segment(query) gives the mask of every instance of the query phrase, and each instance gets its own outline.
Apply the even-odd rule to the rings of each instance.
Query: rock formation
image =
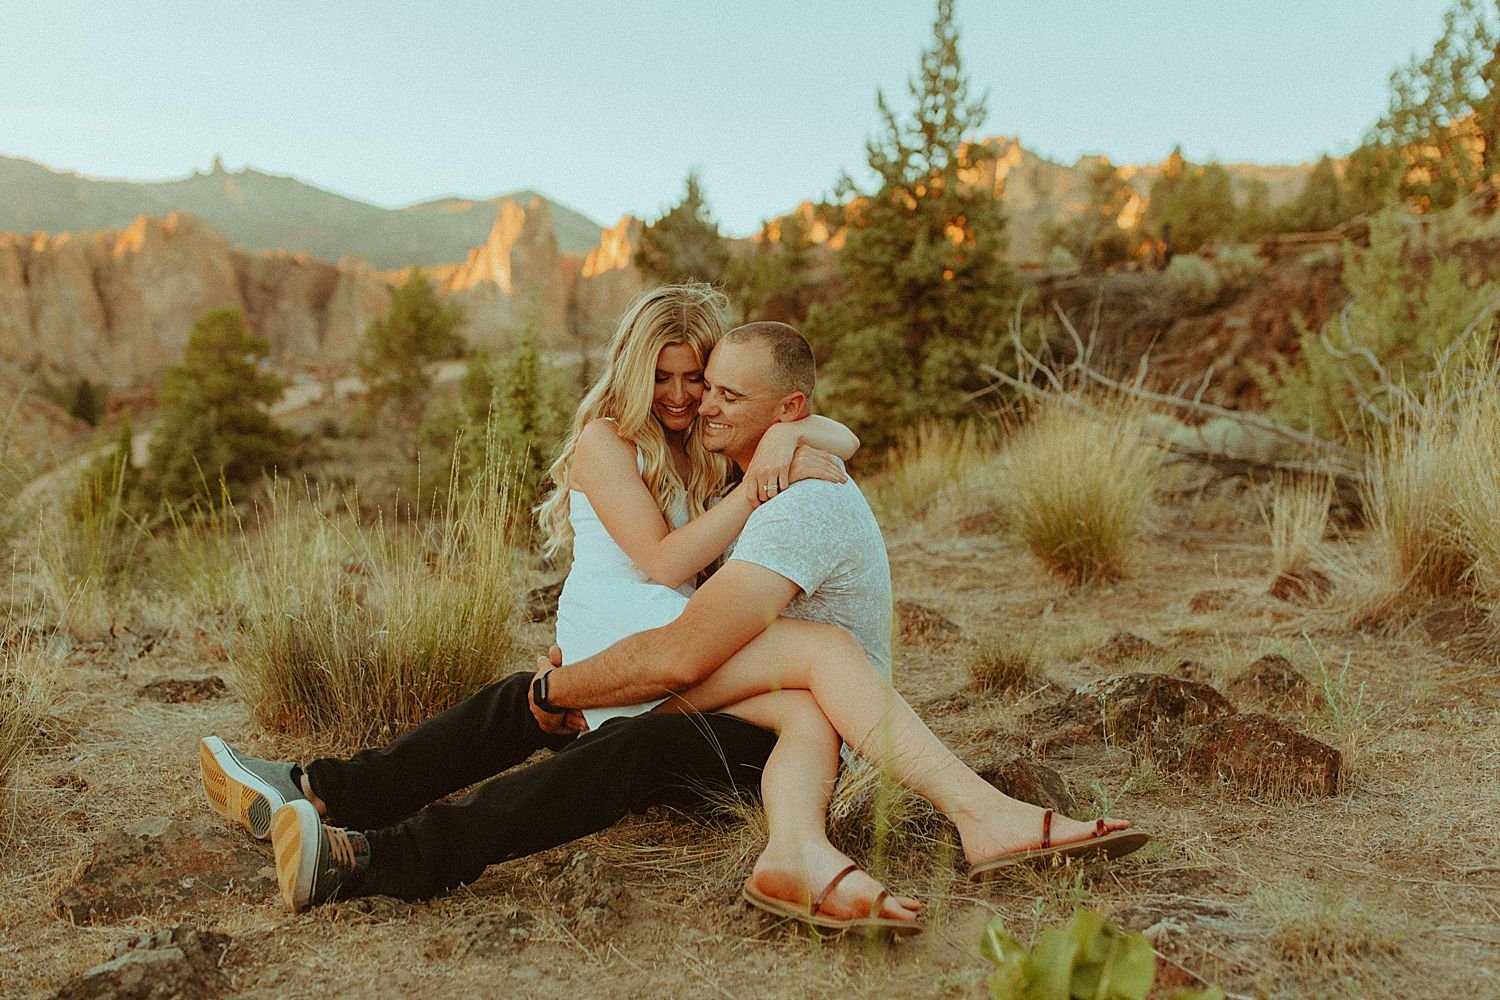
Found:
[[[287,368],[346,362],[367,322],[386,308],[390,290],[369,268],[350,261],[339,266],[297,255],[248,253],[232,246],[221,234],[188,215],[174,213],[163,219],[142,216],[126,230],[53,236],[0,235],[0,357],[32,370],[121,388],[155,381],[163,368],[180,357],[192,324],[205,310],[226,306],[241,308],[250,327],[270,341],[273,354]]]

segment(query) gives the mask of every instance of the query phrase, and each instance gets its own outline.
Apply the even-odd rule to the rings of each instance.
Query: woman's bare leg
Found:
[[[778,732],[778,741],[766,764],[762,780],[762,797],[769,828],[768,844],[756,862],[750,880],[763,894],[807,906],[852,861],[826,839],[826,817],[837,773],[840,739],[807,691],[786,691],[759,695],[722,709],[727,713]],[[879,914],[868,913],[871,905],[883,887],[865,872],[859,870],[841,881],[819,911],[828,916],[844,919],[878,915],[892,919],[914,920],[920,905],[915,899],[893,896],[886,899]]]
[[[876,672],[860,645],[846,632],[832,626],[781,617],[703,682],[666,703],[666,710],[713,711],[770,690],[808,690],[832,726],[862,757],[886,769],[900,783],[926,797],[957,825],[967,860],[972,864],[1041,845],[1043,810],[1005,795],[967,767],[933,734],[892,686]],[[1094,837],[1096,824],[1057,817],[1052,825],[1051,840],[1057,846]],[[1107,819],[1106,830],[1127,829],[1128,821]]]

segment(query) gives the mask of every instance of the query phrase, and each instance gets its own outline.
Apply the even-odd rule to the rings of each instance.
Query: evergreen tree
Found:
[[[1331,159],[1324,154],[1309,175],[1302,191],[1285,209],[1282,225],[1285,230],[1306,232],[1332,229],[1350,216],[1341,182]]]
[[[1117,168],[1102,156],[1089,173],[1087,181],[1088,201],[1083,211],[1059,225],[1048,242],[1063,247],[1086,269],[1097,270],[1128,259],[1130,252],[1130,237],[1118,222],[1133,193],[1128,183]]]
[[[1145,220],[1148,231],[1158,236],[1170,225],[1174,253],[1192,253],[1208,243],[1234,236],[1238,221],[1238,213],[1228,172],[1218,163],[1210,163],[1201,167],[1190,164],[1183,159],[1180,148],[1175,148],[1151,189]]]
[[[167,368],[160,396],[161,418],[153,433],[148,465],[156,494],[170,501],[184,501],[216,487],[220,476],[233,492],[254,480],[267,468],[279,461],[291,444],[291,437],[264,409],[281,398],[284,383],[262,367],[269,358],[269,343],[245,328],[239,309],[225,308],[204,313],[190,333],[182,362]]]
[[[464,344],[456,332],[465,317],[458,305],[440,301],[420,269],[414,269],[406,282],[395,291],[386,314],[372,322],[366,330],[356,358],[356,367],[365,384],[367,408],[376,415],[390,403],[404,419],[414,419],[420,413],[432,380],[427,368],[432,362],[458,356]]]
[[[1248,182],[1245,201],[1236,214],[1231,236],[1237,241],[1247,243],[1256,241],[1279,227],[1279,216],[1271,209],[1269,185],[1263,179],[1255,178]]]
[[[1421,212],[1449,206],[1480,185],[1500,179],[1500,31],[1495,0],[1455,0],[1443,18],[1444,31],[1425,60],[1415,58],[1392,74],[1390,107],[1368,136],[1357,162],[1357,208],[1367,211],[1379,206],[1376,199],[1393,192]]]
[[[832,352],[825,369],[829,408],[875,450],[890,442],[900,429],[922,419],[955,416],[966,392],[985,383],[976,365],[992,358],[1010,316],[1015,292],[1013,275],[1004,257],[1004,214],[990,191],[964,181],[992,153],[968,140],[986,119],[984,97],[972,98],[960,61],[952,0],[938,0],[931,45],[921,54],[920,74],[907,85],[915,107],[910,117],[898,117],[881,93],[876,99],[883,130],[867,144],[868,163],[880,181],[877,190],[865,196],[847,178],[840,184],[841,194],[854,197],[847,210],[848,236],[838,258],[844,285],[839,298],[812,311],[807,323],[809,337],[822,352]]]
[[[683,200],[643,229],[641,245],[633,261],[653,282],[672,284],[693,281],[716,283],[722,280],[730,259],[729,249],[705,201],[697,171],[690,171],[686,179]]]
[[[758,320],[777,321],[801,326],[813,304],[830,299],[829,283],[818,275],[821,257],[808,234],[808,225],[800,210],[763,225],[761,233],[748,254],[733,259],[725,272],[725,283],[742,316]]]
[[[96,386],[88,378],[80,378],[74,386],[67,409],[69,414],[93,427],[97,427],[104,415],[107,395],[103,390]]]

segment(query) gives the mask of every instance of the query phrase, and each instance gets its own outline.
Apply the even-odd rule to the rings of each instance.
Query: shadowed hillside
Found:
[[[472,247],[484,242],[507,200],[526,206],[537,194],[529,189],[482,200],[442,198],[390,210],[326,191],[293,178],[246,169],[229,173],[216,158],[212,171],[174,180],[147,182],[100,180],[54,170],[27,160],[0,156],[0,232],[57,233],[127,228],[141,214],[165,216],[174,211],[191,213],[225,234],[232,243],[251,251],[287,250],[334,261],[349,255],[360,256],[379,269],[462,262]],[[584,253],[596,246],[603,228],[577,212],[549,202],[561,252]]]

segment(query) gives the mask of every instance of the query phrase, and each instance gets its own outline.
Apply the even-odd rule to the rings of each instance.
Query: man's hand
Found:
[[[544,711],[537,706],[532,695],[532,689],[528,689],[528,700],[531,712],[542,731],[555,735],[566,735],[586,731],[587,725],[581,712],[577,710],[566,710],[560,713],[552,713]],[[560,648],[555,645],[550,648],[547,656],[538,656],[536,677],[561,667],[562,657]]]

